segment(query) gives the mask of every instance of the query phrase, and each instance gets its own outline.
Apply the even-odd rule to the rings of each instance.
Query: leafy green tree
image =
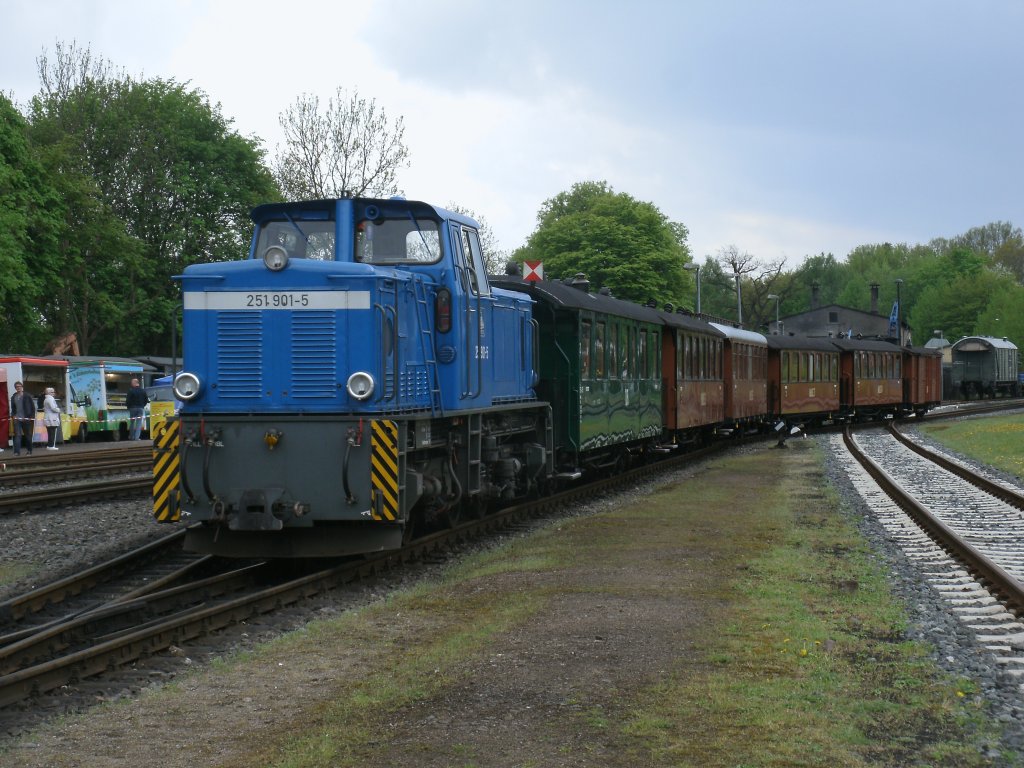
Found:
[[[910,324],[914,331],[914,342],[920,344],[930,338],[934,330],[943,330],[945,338],[953,341],[965,335],[973,334],[978,324],[978,318],[988,306],[995,290],[1009,279],[987,269],[977,273],[957,276],[949,282],[932,284],[923,289],[909,315]]]
[[[814,286],[817,285],[819,306],[824,306],[839,303],[838,298],[845,284],[847,268],[845,263],[841,263],[831,254],[822,253],[808,258],[792,273],[792,285],[786,296],[780,311],[782,315],[795,314],[806,311],[811,307]]]
[[[236,134],[218,106],[211,105],[204,93],[165,79],[141,81],[111,75],[109,68],[86,66],[82,52],[59,56],[55,64],[40,60],[42,91],[31,102],[31,134],[38,146],[50,148],[55,171],[81,174],[81,179],[67,182],[83,213],[67,220],[69,240],[110,283],[109,294],[117,299],[87,304],[68,291],[63,315],[75,321],[74,330],[92,346],[110,355],[167,352],[171,346],[169,330],[180,290],[171,278],[193,262],[237,259],[245,254],[250,228],[247,213],[255,204],[281,198],[264,164],[259,141]],[[107,323],[101,315],[116,302],[132,322]],[[87,223],[80,216],[105,216],[121,221],[121,229],[92,220]],[[141,243],[141,252],[136,252],[125,237]],[[88,232],[93,248],[80,240]]]
[[[59,261],[55,250],[62,202],[28,140],[28,126],[9,100],[0,93],[0,304],[4,309],[0,332],[0,351],[12,353],[39,353],[50,335],[51,323],[45,305],[52,288],[51,278],[58,273]]]
[[[608,287],[616,297],[639,302],[652,300],[688,306],[692,304],[693,280],[682,266],[690,260],[686,229],[683,225],[671,222],[651,203],[639,201],[625,193],[615,193],[607,182],[578,182],[567,192],[562,192],[545,202],[538,215],[538,225],[525,246],[513,254],[513,261],[538,260],[543,262],[546,279],[570,278],[577,273],[584,273],[594,288]]]
[[[991,291],[987,305],[979,314],[975,322],[972,334],[1004,337],[1012,341],[1020,348],[1024,348],[1024,287],[1008,276],[1001,276]]]

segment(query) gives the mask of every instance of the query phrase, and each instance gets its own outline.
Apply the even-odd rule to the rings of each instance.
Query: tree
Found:
[[[746,326],[752,328],[760,328],[767,325],[768,318],[774,319],[775,300],[767,300],[768,295],[779,295],[776,285],[786,259],[768,262],[762,262],[746,252],[741,253],[736,246],[731,245],[720,250],[716,259],[724,276],[739,280],[739,292],[731,312],[726,313],[725,317],[736,317],[743,320]],[[744,308],[742,315],[737,314],[740,307]]]
[[[375,99],[365,100],[355,91],[350,95],[338,87],[335,97],[328,100],[326,110],[321,115],[319,97],[303,93],[279,118],[285,140],[284,148],[278,150],[273,164],[275,178],[286,198],[292,200],[334,198],[346,195],[385,197],[399,193],[396,181],[399,169],[408,166],[408,150],[404,143],[404,125],[401,116],[393,124],[382,109],[378,109]]]
[[[40,57],[40,79],[44,86],[31,105],[31,137],[48,155],[51,172],[65,177],[66,192],[75,202],[75,210],[65,219],[64,250],[69,270],[83,258],[89,265],[77,278],[104,279],[110,300],[73,290],[62,294],[67,304],[56,311],[76,324],[75,330],[85,344],[111,354],[170,351],[169,329],[180,292],[172,277],[194,262],[238,259],[245,254],[250,228],[247,213],[256,203],[281,199],[263,160],[258,140],[241,137],[204,94],[169,80],[140,81],[110,75],[111,68],[93,63],[87,52],[59,56],[54,64]],[[123,323],[119,309],[132,321]]]
[[[544,263],[545,277],[555,279],[571,277],[577,273],[584,273],[594,287],[608,287],[617,297],[638,302],[654,300],[661,304],[668,302],[678,305],[689,304],[688,297],[693,295],[692,280],[682,266],[691,259],[686,243],[687,231],[683,225],[671,222],[651,203],[639,201],[624,193],[615,193],[606,182],[581,182],[545,202],[538,214],[538,225],[524,246],[513,254],[513,261],[538,260]]]
[[[991,298],[998,287],[1010,279],[996,275],[993,271],[986,270],[977,274],[957,276],[948,282],[932,284],[924,288],[908,316],[916,342],[926,341],[931,335],[933,330],[942,330],[946,338],[954,341],[963,336],[975,333],[980,315],[989,306]],[[983,329],[983,333],[992,333]]]
[[[59,261],[55,250],[62,202],[28,140],[28,126],[9,100],[0,94],[0,303],[3,307],[5,322],[0,323],[0,351],[41,350],[46,338],[50,337],[48,319],[44,305],[52,284],[49,278],[58,273]]]
[[[976,319],[973,331],[974,335],[988,335],[1010,339],[1020,348],[1024,347],[1024,313],[1020,312],[1024,304],[1024,287],[1009,278],[1003,277],[994,287],[990,295],[988,303]]]

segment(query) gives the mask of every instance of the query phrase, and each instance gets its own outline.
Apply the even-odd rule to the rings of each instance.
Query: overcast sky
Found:
[[[253,0],[0,0],[6,35],[0,54],[0,90],[22,105],[38,90],[36,58],[57,41],[76,42],[134,76],[172,78],[205,92],[243,135],[260,137],[271,154],[279,141],[278,115],[303,92],[329,98],[339,86],[375,100],[390,117],[403,117],[412,164],[398,179],[406,196],[442,205],[454,203],[484,216],[502,248],[510,250],[526,242],[543,202],[580,181],[603,180],[687,226],[695,259],[732,245],[765,261],[785,257],[791,269],[807,256],[828,251],[841,259],[857,245],[882,242],[917,244],[999,220],[1022,226],[1024,104],[1019,87],[1024,75],[1024,4],[1016,0],[864,0],[860,2],[732,0],[571,0],[435,0],[304,0],[288,3]]]

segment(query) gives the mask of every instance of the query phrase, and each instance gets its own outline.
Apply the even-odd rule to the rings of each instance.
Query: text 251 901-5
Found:
[[[310,300],[308,294],[302,293],[251,293],[246,295],[246,306],[253,308],[273,307],[275,308],[304,307],[309,306]]]

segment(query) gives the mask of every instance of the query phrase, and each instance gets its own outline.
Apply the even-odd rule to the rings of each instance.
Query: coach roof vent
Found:
[[[571,286],[586,293],[589,292],[590,283],[587,279],[584,273],[577,273],[572,279],[570,283]]]

